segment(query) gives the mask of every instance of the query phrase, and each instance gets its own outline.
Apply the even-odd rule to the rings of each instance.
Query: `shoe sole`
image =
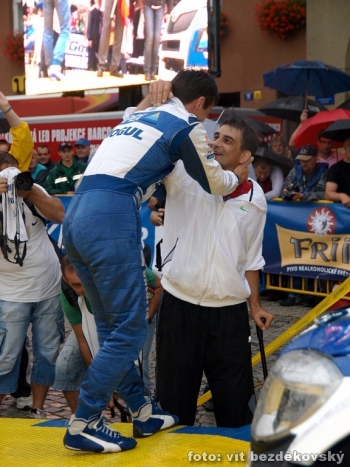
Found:
[[[161,425],[159,429],[153,432],[148,433],[144,433],[141,428],[141,427],[137,425],[133,425],[133,438],[145,438],[151,436],[156,433],[163,430],[170,428],[177,425],[179,423],[175,421],[173,421],[175,422],[170,424],[166,423],[163,423],[163,425]]]

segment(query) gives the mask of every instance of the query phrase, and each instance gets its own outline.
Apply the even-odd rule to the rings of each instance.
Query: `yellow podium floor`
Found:
[[[104,466],[141,467],[172,467],[196,465],[245,466],[248,454],[250,434],[250,426],[237,429],[230,429],[211,427],[173,427],[158,433],[148,438],[139,439],[136,448],[126,452],[106,454],[94,454],[71,451],[63,447],[63,438],[67,424],[66,420],[50,420],[12,419],[0,418],[0,460],[1,466],[8,467],[100,467]],[[127,423],[115,423],[110,426],[126,436],[132,436],[132,425]]]

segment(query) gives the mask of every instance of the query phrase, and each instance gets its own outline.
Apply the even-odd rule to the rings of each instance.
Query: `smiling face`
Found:
[[[48,163],[50,160],[50,154],[49,149],[48,147],[40,146],[37,149],[37,158],[38,162],[44,165]]]
[[[250,156],[250,152],[246,150],[242,150],[242,131],[236,128],[226,124],[221,126],[217,132],[215,132],[212,144],[213,151],[216,159],[224,170],[229,170],[233,171],[239,164],[245,162]]]

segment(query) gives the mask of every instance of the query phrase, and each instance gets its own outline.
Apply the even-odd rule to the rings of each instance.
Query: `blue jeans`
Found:
[[[13,302],[0,300],[0,394],[7,394],[15,392],[17,388],[21,356],[23,345],[29,325],[32,323],[32,343],[34,359],[31,375],[31,381],[41,385],[48,386],[53,385],[55,372],[55,363],[58,356],[60,344],[64,341],[64,318],[60,303],[59,294],[55,297],[38,302],[32,303]]]
[[[54,390],[67,391],[79,391],[85,373],[87,369],[87,366],[82,356],[75,333],[72,329],[56,361],[55,378],[53,386]]]
[[[103,411],[114,389],[130,407],[132,411],[136,411],[144,401],[142,381],[134,363],[145,341],[147,332],[147,322],[145,318],[147,309],[146,284],[142,262],[141,223],[138,208],[135,204],[133,196],[120,193],[102,187],[110,177],[96,176],[86,177],[73,198],[67,211],[63,225],[63,237],[66,250],[88,295],[96,323],[100,349],[86,372],[81,386],[77,416],[86,419]],[[83,187],[95,181],[97,185],[100,178],[102,188],[85,192]],[[117,178],[113,183],[119,183]]]
[[[43,46],[44,50],[45,63],[48,68],[51,65],[60,65],[63,63],[67,44],[69,39],[70,29],[70,9],[68,0],[44,0],[44,9],[43,7],[44,21]],[[54,10],[56,9],[60,25],[60,33],[54,47],[54,35],[53,24]]]
[[[157,9],[152,9],[152,7],[148,5],[144,5],[145,32],[144,55],[144,74],[155,74],[157,70],[158,52],[160,41],[160,36],[161,28],[164,16],[164,7]]]

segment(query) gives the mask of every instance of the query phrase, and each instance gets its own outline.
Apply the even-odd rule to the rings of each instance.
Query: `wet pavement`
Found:
[[[281,307],[278,301],[268,301],[262,298],[262,305],[276,316],[272,326],[269,330],[264,331],[264,342],[265,346],[279,336],[310,310],[310,307],[301,306]],[[63,419],[70,420],[71,412],[62,393],[54,390],[50,387],[44,408],[48,419]],[[0,417],[15,418],[29,418],[29,411],[22,410],[18,410],[14,404],[14,400],[11,396],[7,396],[0,407]],[[196,425],[201,426],[215,426],[215,419],[212,412],[207,412],[203,406],[197,409]],[[261,362],[253,368],[254,380],[256,387],[256,393],[258,397],[264,380]],[[153,343],[150,356],[150,378],[152,395],[154,393],[155,385],[155,349]],[[254,322],[251,323],[252,336],[252,354],[254,355],[259,352],[259,346]],[[267,357],[267,367],[271,368],[281,349]],[[114,422],[120,421],[120,417],[117,410],[116,415],[113,419],[109,410],[105,412],[106,418]],[[205,379],[203,379],[201,393],[204,389]],[[69,325],[67,325],[67,332],[69,332]]]

